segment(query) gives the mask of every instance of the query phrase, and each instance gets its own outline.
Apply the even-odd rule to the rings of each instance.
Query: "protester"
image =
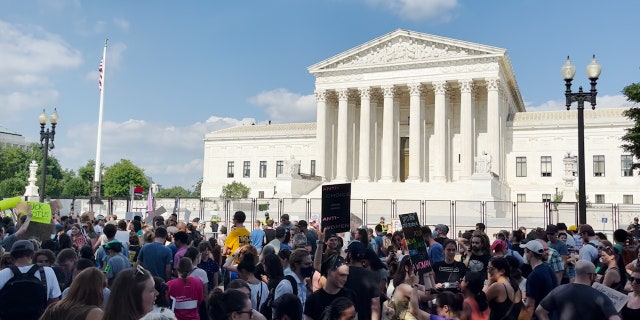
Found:
[[[159,227],[154,230],[154,242],[145,244],[141,249],[137,259],[137,265],[140,265],[147,269],[154,276],[162,277],[166,281],[171,279],[171,275],[173,260],[173,255],[170,249],[164,245],[167,237],[167,228]]]
[[[83,270],[76,276],[70,287],[67,295],[61,300],[49,306],[39,320],[55,320],[59,319],[80,320],[101,320],[103,316],[103,312],[101,308],[103,304],[103,285],[105,281],[103,273],[95,267],[91,267]]]
[[[330,306],[333,301],[342,297],[346,298],[352,302],[351,305],[353,305],[357,298],[355,292],[345,287],[345,284],[349,276],[350,268],[347,264],[346,260],[337,255],[330,261],[327,273],[327,279],[323,287],[309,296],[304,305],[304,314],[306,319],[320,320],[325,309]],[[363,317],[363,319],[373,319],[370,317]],[[363,294],[366,292],[359,292]]]
[[[623,320],[640,319],[640,268],[636,267],[631,274],[629,281],[631,292],[629,295],[629,299],[623,307],[620,312],[620,314]]]
[[[495,257],[490,260],[488,267],[488,284],[484,289],[490,310],[490,319],[517,319],[518,316],[523,306],[521,292],[519,292],[517,283],[510,277],[510,266],[505,257]]]
[[[526,287],[526,295],[527,297],[525,305],[527,313],[531,315],[533,320],[538,319],[534,313],[541,300],[552,290],[557,286],[557,279],[551,267],[543,261],[544,253],[544,249],[542,243],[536,240],[532,240],[520,246],[525,248],[525,255],[524,257],[528,264],[532,267],[532,271],[527,278]]]
[[[158,293],[155,289],[155,284],[152,274],[141,266],[124,270],[119,273],[116,277],[111,288],[111,292],[104,313],[104,320],[135,320],[139,319],[154,309],[154,304]]]
[[[198,311],[198,307],[204,300],[203,285],[200,279],[190,276],[193,267],[192,260],[186,256],[180,259],[178,266],[178,272],[179,278],[167,282],[168,290],[168,295],[176,299],[174,312],[178,320],[194,319],[199,320],[200,318]]]
[[[465,298],[463,302],[463,311],[461,315],[461,319],[466,320],[488,320],[490,313],[486,294],[483,290],[484,282],[484,276],[478,272],[466,272],[461,283],[461,292],[464,294]]]

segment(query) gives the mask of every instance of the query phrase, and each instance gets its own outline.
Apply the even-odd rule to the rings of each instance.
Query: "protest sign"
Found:
[[[23,201],[22,197],[18,196],[16,197],[8,198],[1,200],[0,201],[0,211],[2,211],[10,209],[15,208],[19,202]]]
[[[46,203],[34,202],[27,202],[31,208],[32,216],[31,221],[34,222],[46,224],[51,224],[51,209],[50,205]]]
[[[347,184],[323,185],[322,188],[322,198],[321,213],[322,219],[321,224],[321,228],[332,233],[337,233],[349,231],[350,227],[350,200],[351,184],[347,183]]]
[[[416,272],[430,272],[432,269],[427,250],[426,244],[423,238],[417,213],[402,214],[399,215],[401,225],[405,237],[410,258]]]
[[[629,299],[629,296],[616,290],[597,282],[594,282],[592,286],[595,289],[605,294],[613,303],[615,308],[619,312]]]

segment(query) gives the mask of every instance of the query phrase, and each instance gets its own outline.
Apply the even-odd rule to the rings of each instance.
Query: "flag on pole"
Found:
[[[180,199],[181,198],[177,197],[175,199],[174,205],[173,214],[176,214],[177,216],[178,213],[180,201]]]
[[[101,59],[99,67],[99,90],[102,91],[103,87],[103,73],[104,75],[103,69],[103,65],[104,59]]]
[[[148,194],[147,205],[147,213],[150,214],[154,213],[155,211],[155,201],[153,193],[153,191],[150,187]]]

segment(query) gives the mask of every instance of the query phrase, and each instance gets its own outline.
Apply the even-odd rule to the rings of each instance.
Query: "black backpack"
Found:
[[[269,295],[267,299],[260,307],[258,311],[264,316],[268,319],[272,319],[272,312],[273,304],[274,300],[275,288],[270,290]],[[297,296],[297,283],[294,277],[290,275],[288,275],[280,281],[288,280],[292,287],[293,294]]]
[[[13,274],[13,276],[4,286],[0,291],[0,319],[4,319],[37,320],[42,314],[47,306],[48,298],[46,278],[43,265],[35,264],[24,274],[14,265],[9,266]],[[35,275],[36,271],[40,271],[40,280]]]

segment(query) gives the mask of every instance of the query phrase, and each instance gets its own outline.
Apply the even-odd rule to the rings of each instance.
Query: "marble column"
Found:
[[[499,163],[500,157],[499,153],[500,137],[500,101],[499,94],[500,78],[486,78],[487,92],[487,124],[488,138],[486,146],[487,150],[485,150],[491,158],[491,172],[499,174]]]
[[[463,80],[459,80],[461,96],[460,105],[461,105],[460,124],[460,129],[461,145],[460,149],[461,159],[460,175],[461,179],[469,179],[473,173],[474,163],[474,137],[475,137],[473,125],[474,117],[473,112],[472,99],[473,81],[470,79],[465,79]]]
[[[436,149],[433,153],[435,156],[433,181],[437,181],[442,182],[446,181],[446,170],[447,134],[447,126],[446,97],[447,83],[444,81],[438,81],[433,83],[435,100],[434,125],[434,129],[435,145]]]
[[[396,157],[394,145],[395,128],[394,115],[394,106],[395,86],[382,86],[384,98],[383,105],[383,125],[381,157],[381,177],[380,181],[387,182],[391,182],[395,181],[394,176],[394,157]]]
[[[332,179],[328,175],[330,171],[328,168],[331,163],[331,159],[326,159],[332,154],[329,149],[330,141],[327,136],[329,131],[327,127],[329,126],[328,111],[326,103],[326,90],[317,90],[315,93],[317,104],[317,119],[316,134],[318,145],[318,149],[316,171],[316,175],[322,177],[323,181],[328,181]]]
[[[338,99],[338,119],[337,142],[337,149],[336,156],[337,160],[336,169],[336,181],[348,181],[347,170],[348,157],[349,133],[349,124],[348,95],[348,89],[337,89]]]
[[[358,176],[358,180],[367,182],[371,180],[371,173],[370,166],[373,147],[371,148],[373,123],[373,114],[371,100],[371,90],[369,87],[359,88],[361,102],[360,121],[359,155]]]
[[[422,174],[423,170],[422,166],[423,162],[423,137],[422,133],[423,129],[422,124],[422,110],[420,94],[421,95],[422,88],[420,83],[412,83],[408,85],[410,94],[410,112],[409,135],[409,175],[406,181],[417,182],[422,182],[423,178]]]

